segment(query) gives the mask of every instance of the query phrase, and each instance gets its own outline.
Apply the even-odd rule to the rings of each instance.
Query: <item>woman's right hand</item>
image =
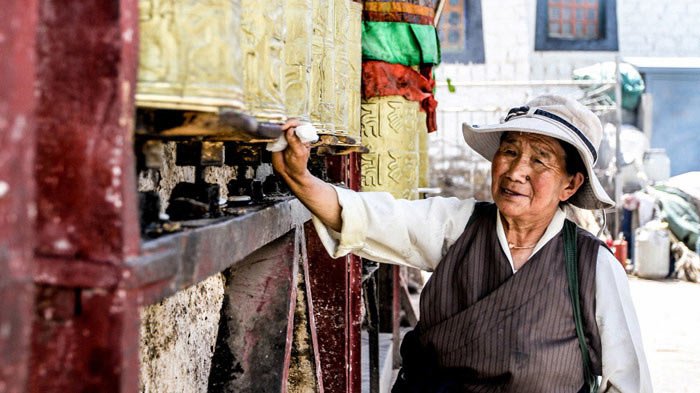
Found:
[[[311,175],[307,168],[307,166],[311,151],[310,144],[302,142],[296,134],[295,129],[301,123],[296,119],[289,119],[282,127],[284,133],[288,143],[288,147],[279,152],[272,152],[272,163],[274,168],[281,177],[288,183],[293,182],[297,184],[302,184]]]
[[[282,151],[272,153],[272,163],[275,170],[284,180],[297,198],[317,217],[327,226],[336,231],[340,231],[342,227],[341,209],[335,189],[331,185],[312,175],[307,167],[310,155],[311,148],[309,143],[303,143],[296,134],[295,128],[301,124],[298,120],[293,119],[288,121],[282,126],[289,146]]]

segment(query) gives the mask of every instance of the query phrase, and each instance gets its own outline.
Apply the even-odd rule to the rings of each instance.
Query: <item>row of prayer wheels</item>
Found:
[[[259,122],[282,123],[288,118],[295,117],[312,122],[323,136],[327,136],[340,145],[360,145],[361,28],[362,4],[351,0],[214,0],[200,1],[140,0],[140,48],[137,95],[137,105],[142,108],[171,109],[217,115],[224,110],[247,114]]]
[[[232,111],[245,114],[260,122],[280,124],[292,116],[312,122],[318,130],[326,152],[335,153],[362,151],[362,190],[389,191],[397,197],[417,198],[417,187],[427,187],[427,135],[425,113],[420,111],[418,103],[399,96],[372,97],[363,100],[361,95],[362,59],[362,3],[350,0],[209,0],[203,1],[139,0],[140,24],[140,48],[137,95],[137,105],[143,109],[168,109],[194,113],[189,123],[172,130],[179,137],[202,136],[202,129],[208,130],[209,140],[231,140],[230,127],[221,127],[217,121]]]

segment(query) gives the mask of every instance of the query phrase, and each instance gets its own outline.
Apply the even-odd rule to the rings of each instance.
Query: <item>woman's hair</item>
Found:
[[[578,150],[572,145],[564,141],[557,139],[563,149],[565,153],[565,169],[568,175],[573,175],[579,172],[587,179],[587,170]]]

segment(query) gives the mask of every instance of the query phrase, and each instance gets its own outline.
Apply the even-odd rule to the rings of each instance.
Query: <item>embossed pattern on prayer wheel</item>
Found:
[[[285,61],[283,54],[285,42],[285,0],[242,0],[242,16],[241,20],[242,36],[241,46],[244,58],[244,95],[249,112],[259,120],[273,122],[281,122],[285,120],[285,101],[282,81]]]
[[[429,170],[430,166],[429,159],[429,135],[427,131],[426,118],[426,113],[420,110],[417,116],[417,131],[419,143],[418,151],[419,157],[419,174],[418,187],[423,188],[430,187],[429,180]]]
[[[312,25],[312,0],[287,0],[286,15],[286,33],[285,56],[286,67],[284,77],[284,83],[285,99],[288,117],[300,118],[308,121],[310,116],[311,82],[311,46],[313,30]]]
[[[136,99],[139,106],[150,107],[215,111],[220,107],[243,108],[242,58],[240,48],[240,34],[241,4],[239,0],[177,1],[171,0],[139,0],[139,13],[140,47],[137,92]]]
[[[335,25],[334,0],[314,0],[313,10],[312,67],[311,121],[320,132],[333,134],[335,118],[335,87],[334,82],[335,70],[334,49]]]
[[[348,60],[347,84],[346,89],[348,121],[348,135],[353,138],[359,143],[361,138],[360,114],[361,96],[361,69],[362,65],[361,42],[362,4],[350,0],[350,9],[348,33],[346,40]]]
[[[346,35],[349,28],[350,0],[334,0],[334,26],[335,33],[334,38],[335,76],[334,74],[335,100],[335,106],[334,110],[335,114],[334,125],[336,134],[347,134],[348,130],[348,86],[349,76],[348,78],[349,65],[348,48]]]
[[[366,99],[362,103],[361,109],[362,143],[369,149],[369,153],[363,154],[361,160],[361,186],[363,191],[386,191],[398,198],[417,199],[417,193],[419,168],[418,145],[419,104],[399,96],[389,96]]]

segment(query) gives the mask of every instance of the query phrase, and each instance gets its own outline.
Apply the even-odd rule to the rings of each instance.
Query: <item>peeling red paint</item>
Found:
[[[137,31],[137,0],[124,0],[113,2],[66,2],[55,0],[38,0],[38,24],[32,32],[36,37],[35,51],[37,55],[36,156],[33,171],[22,180],[28,184],[33,177],[37,183],[35,250],[38,262],[34,281],[41,283],[36,294],[33,329],[29,367],[29,392],[61,391],[133,392],[138,389],[139,366],[138,357],[139,318],[137,294],[119,288],[127,258],[137,254],[140,242],[131,138],[134,108],[132,87],[135,83],[138,59],[136,41],[124,39],[123,31]]]
[[[264,278],[261,297],[236,304],[245,316],[258,315],[257,324],[237,337],[247,341],[241,351],[248,372],[264,363],[275,367],[276,380],[284,391],[291,343],[300,234],[296,231],[292,248],[272,244],[308,219],[298,202],[281,203],[249,219],[177,235],[162,243],[154,253],[139,256],[140,243],[131,139],[137,59],[137,0],[102,2],[64,2],[56,0],[9,0],[0,9],[0,20],[11,22],[0,25],[0,58],[10,60],[0,64],[0,160],[0,280],[0,392],[80,391],[127,392],[138,391],[139,304],[149,304],[260,252],[284,251],[270,266],[288,268],[277,271],[260,271],[236,278],[243,284],[251,277]],[[320,243],[312,239],[309,294],[313,293],[317,312],[311,320],[327,391],[359,391],[359,262],[347,259],[324,265]],[[327,163],[332,177],[355,187],[359,179],[356,158],[333,158]],[[265,381],[253,372],[245,377],[263,388]],[[262,336],[264,328],[275,328]]]
[[[323,386],[326,392],[355,392],[360,390],[361,382],[360,339],[361,315],[361,268],[358,258],[351,256],[335,259],[329,257],[311,224],[307,223],[305,227],[307,238],[307,246],[310,296],[313,300],[313,316],[316,323],[315,327],[319,348]],[[359,164],[355,154],[348,157],[329,157],[326,161],[328,171],[331,181],[342,182],[356,190],[359,185]]]
[[[30,352],[30,339],[34,290],[31,280],[33,261],[33,222],[36,209],[34,202],[35,189],[32,180],[34,157],[34,115],[35,99],[32,88],[35,84],[35,41],[37,4],[35,0],[8,0],[3,2],[0,10],[0,74],[0,154],[0,392],[13,393],[26,391],[28,380],[28,368]]]
[[[133,117],[134,108],[132,94],[122,95],[123,84],[129,86],[135,83],[137,59],[136,43],[124,41],[121,32],[126,29],[136,30],[136,0],[113,2],[63,2],[55,0],[42,0],[39,9],[39,26],[37,40],[38,65],[37,146],[36,176],[38,188],[37,253],[48,256],[73,257],[117,264],[128,255],[136,255],[139,242],[133,161],[130,142],[131,122],[123,119]]]
[[[133,294],[121,296],[114,292],[102,290],[82,290],[45,286],[40,286],[37,293],[35,319],[33,330],[30,392],[64,392],[77,391],[112,392],[133,392],[138,390],[138,356],[139,314]]]

